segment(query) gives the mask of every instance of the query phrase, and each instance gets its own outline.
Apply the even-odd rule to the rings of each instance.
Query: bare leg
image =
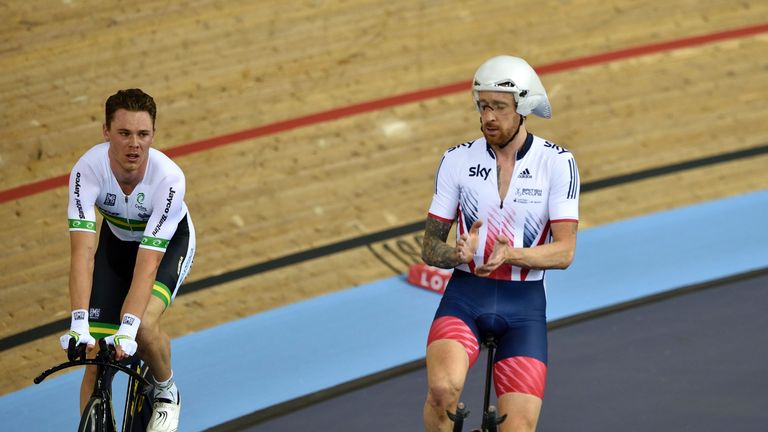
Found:
[[[164,381],[171,377],[171,361],[170,338],[160,327],[160,318],[164,310],[164,303],[159,299],[153,296],[150,300],[142,320],[137,337],[139,353],[144,361],[149,365],[150,372],[156,381]]]
[[[462,391],[469,366],[469,360],[465,349],[458,341],[445,339],[432,342],[427,349],[428,392],[423,413],[425,429],[428,432],[436,432],[451,431],[452,423],[446,414],[447,410],[455,411],[460,395]]]
[[[171,361],[170,338],[160,327],[159,322],[164,309],[164,303],[156,297],[152,297],[145,312],[137,337],[140,354],[149,367],[149,371],[153,377],[155,382],[153,412],[147,430],[149,432],[177,432],[180,413],[180,400],[173,381],[167,382],[172,376]]]
[[[82,414],[93,392],[93,390],[96,380],[97,366],[90,365],[86,366],[84,375],[81,383],[80,394],[80,413]],[[88,358],[93,358],[95,355],[89,355]]]
[[[501,432],[534,432],[537,424],[542,404],[542,400],[535,396],[522,393],[512,393],[503,394],[498,400],[499,410],[499,415],[507,415],[506,419],[500,426]]]

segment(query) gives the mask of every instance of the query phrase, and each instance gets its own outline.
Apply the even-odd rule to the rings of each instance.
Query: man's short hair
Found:
[[[140,88],[130,89],[120,90],[108,98],[105,105],[105,123],[108,129],[114,117],[115,112],[120,109],[124,109],[128,111],[137,112],[147,112],[150,116],[154,130],[156,115],[156,105],[152,97],[141,90]]]

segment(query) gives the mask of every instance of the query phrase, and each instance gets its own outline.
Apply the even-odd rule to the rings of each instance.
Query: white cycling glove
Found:
[[[85,344],[92,347],[96,342],[89,331],[88,311],[84,309],[73,310],[71,314],[71,323],[70,330],[67,334],[60,336],[60,341],[61,347],[65,350],[67,350],[71,339],[75,339],[75,345],[81,344]]]
[[[137,348],[136,336],[141,322],[139,318],[131,314],[125,313],[123,317],[121,324],[116,334],[105,338],[105,341],[109,344],[115,346],[120,346],[125,353],[129,356],[135,355]]]

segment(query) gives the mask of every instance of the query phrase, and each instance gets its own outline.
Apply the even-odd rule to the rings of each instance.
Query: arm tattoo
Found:
[[[446,268],[452,268],[460,264],[456,250],[447,244],[446,242],[452,223],[441,221],[431,217],[427,218],[423,243],[422,256],[424,262],[435,267]]]

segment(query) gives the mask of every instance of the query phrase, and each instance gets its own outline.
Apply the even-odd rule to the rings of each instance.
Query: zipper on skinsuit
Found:
[[[128,205],[129,201],[129,197],[128,195],[124,195],[125,203],[125,217],[128,228],[130,232],[133,232],[132,226],[129,217]]]

